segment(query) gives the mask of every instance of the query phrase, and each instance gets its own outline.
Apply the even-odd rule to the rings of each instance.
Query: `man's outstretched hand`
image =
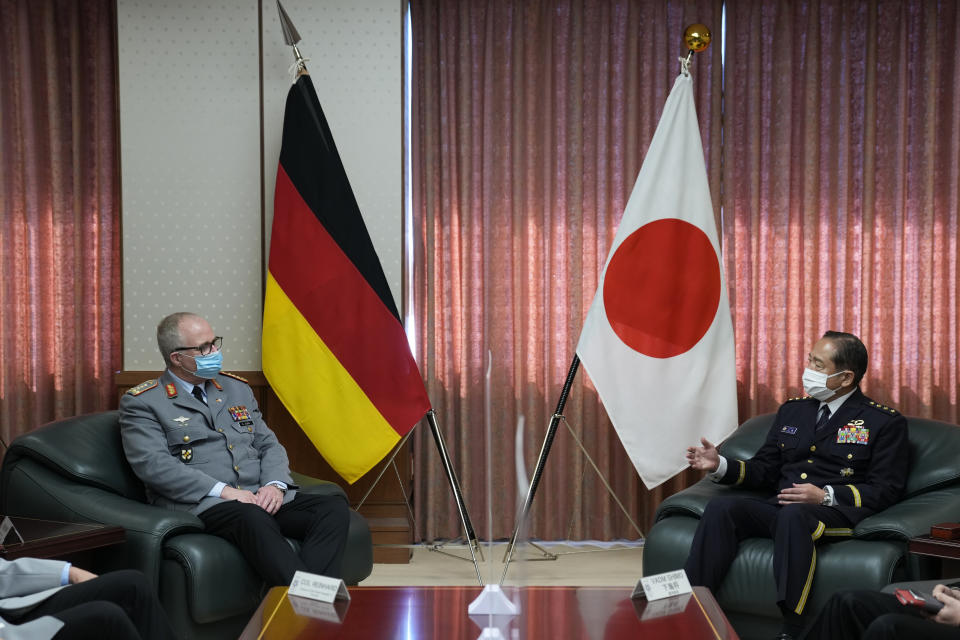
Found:
[[[690,467],[697,470],[711,472],[716,471],[719,466],[719,455],[715,446],[704,438],[700,438],[701,446],[697,447],[688,447],[686,455],[687,460]]]

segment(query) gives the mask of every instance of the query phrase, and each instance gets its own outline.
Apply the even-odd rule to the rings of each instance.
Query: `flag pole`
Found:
[[[426,415],[452,491],[466,538],[479,583],[483,585],[481,574],[477,558],[477,554],[480,550],[477,538],[463,499],[461,487],[450,459],[432,407]],[[292,22],[279,0],[277,0],[279,19],[285,43],[293,48],[295,59],[295,68],[297,77],[307,74],[306,60],[302,55],[297,45],[301,37]],[[396,447],[390,460],[385,466],[359,504],[362,505],[383,476],[383,472],[393,463],[394,457],[406,441],[406,435],[400,445]],[[407,502],[408,511],[411,508]]]
[[[533,499],[541,477],[560,422],[564,419],[563,412],[572,384],[580,365],[579,356],[575,354],[572,361],[554,413],[551,418],[525,500],[520,512],[504,557],[505,564],[500,581],[502,585],[511,561],[519,533],[525,522],[529,513]]]
[[[462,491],[455,471],[452,465],[435,415],[435,411],[431,408],[427,413],[427,418],[449,483],[452,491],[464,532],[480,585],[484,585],[477,560],[478,542],[470,518],[463,500]]]

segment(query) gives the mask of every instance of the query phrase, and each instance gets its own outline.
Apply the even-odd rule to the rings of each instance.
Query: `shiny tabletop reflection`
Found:
[[[350,589],[351,600],[329,604],[288,596],[285,587],[275,587],[266,596],[242,635],[242,639],[287,640],[314,638],[380,640],[474,639],[480,637],[484,627],[497,627],[504,638],[515,640],[563,639],[606,640],[645,638],[695,639],[700,638],[737,639],[736,635],[707,589],[696,587],[694,593],[658,601],[630,600],[630,588],[592,587],[542,587],[504,588],[504,592],[521,607],[517,617],[468,616],[468,605],[480,592],[480,587],[355,587]]]

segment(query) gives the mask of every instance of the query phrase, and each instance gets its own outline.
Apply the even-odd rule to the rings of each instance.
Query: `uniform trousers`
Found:
[[[284,504],[273,516],[257,505],[235,501],[227,501],[205,510],[198,515],[205,525],[206,532],[223,537],[238,547],[246,559],[269,586],[289,585],[295,572],[299,570],[335,578],[340,577],[349,524],[349,510],[346,500],[341,496],[321,496],[298,493],[293,500]],[[300,541],[299,555],[287,541],[287,537]]]
[[[121,640],[167,640],[176,638],[156,595],[143,574],[134,570],[122,570],[108,573],[90,580],[67,586],[32,608],[15,613],[3,612],[4,618],[15,624],[21,624],[49,614],[65,624],[53,638],[75,640],[103,640],[107,638]]]
[[[906,638],[929,640],[960,640],[960,628],[951,626],[926,619],[916,607],[902,605],[893,594],[870,591],[848,591],[838,593],[830,598],[804,637],[810,640],[902,640]]]
[[[777,601],[785,611],[802,615],[812,579],[816,560],[816,543],[840,536],[849,537],[852,522],[836,509],[820,505],[802,504],[779,505],[773,500],[735,496],[716,497],[709,502],[698,525],[685,569],[691,584],[706,586],[715,592],[719,589],[736,555],[740,542],[748,537],[772,538],[774,542],[774,573],[777,589]]]

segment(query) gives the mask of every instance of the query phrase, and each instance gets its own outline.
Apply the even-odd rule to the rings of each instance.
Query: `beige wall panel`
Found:
[[[225,336],[229,369],[259,369],[259,329],[262,315],[260,287],[259,84],[257,4],[255,0],[204,2],[163,0],[118,0],[118,36],[122,170],[125,369],[155,369],[163,366],[153,338],[159,318],[174,310],[194,310],[208,317],[217,333]]]

